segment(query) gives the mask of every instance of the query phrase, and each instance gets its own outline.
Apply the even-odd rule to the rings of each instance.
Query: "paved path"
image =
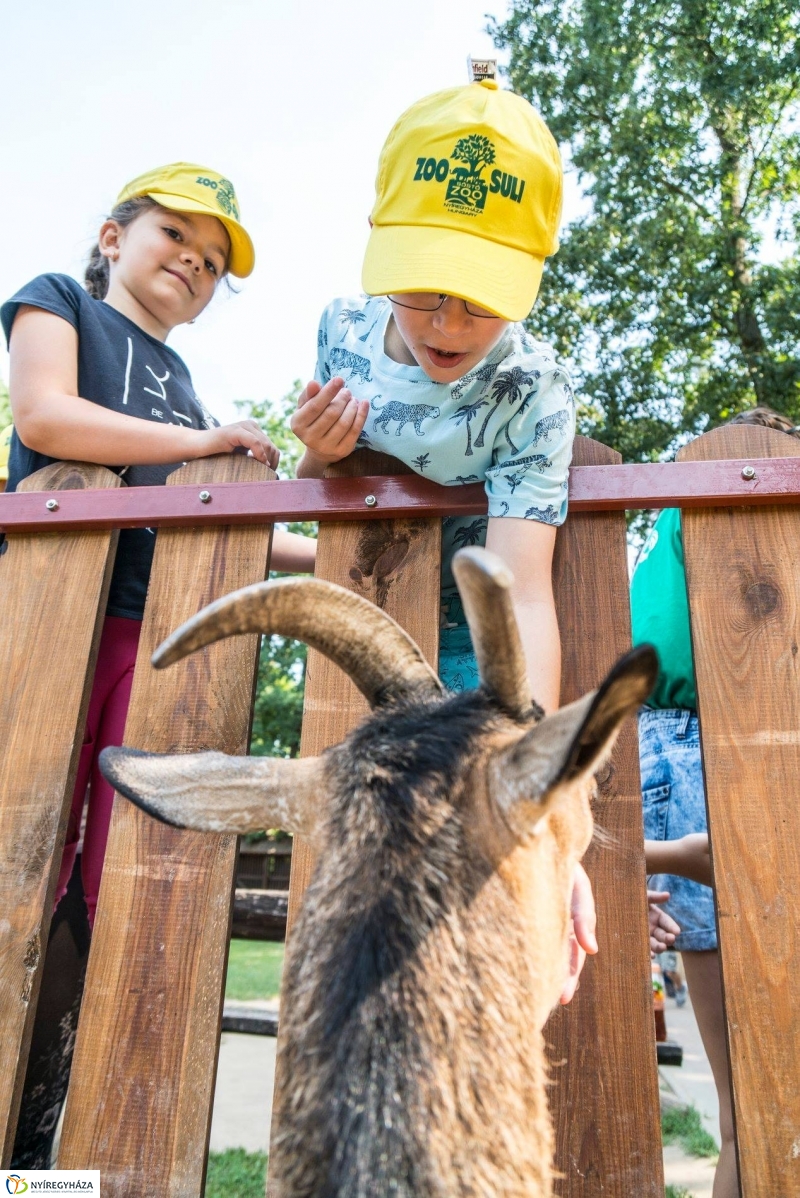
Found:
[[[276,1041],[272,1037],[225,1033],[222,1037],[210,1143],[211,1151],[216,1152],[241,1146],[251,1152],[267,1151],[271,1113]],[[661,1067],[661,1087],[673,1101],[697,1106],[707,1131],[719,1142],[718,1113],[715,1089],[690,1002],[680,1009],[668,998],[666,1016],[669,1037],[684,1046],[684,1064],[680,1067]],[[679,1146],[673,1145],[664,1149],[666,1183],[688,1189],[693,1198],[711,1198],[715,1162],[687,1156]],[[251,1003],[252,1007],[269,1006],[273,1011],[276,1005]]]

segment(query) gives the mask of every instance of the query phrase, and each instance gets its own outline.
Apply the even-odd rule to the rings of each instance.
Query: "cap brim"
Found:
[[[255,266],[255,254],[252,242],[242,225],[218,209],[180,196],[156,192],[148,192],[149,197],[162,206],[174,211],[186,213],[195,213],[212,216],[222,223],[229,235],[231,248],[228,266],[229,273],[240,279],[249,276]]]
[[[520,321],[529,314],[538,293],[544,265],[543,259],[505,245],[458,230],[428,226],[396,225],[375,226],[371,230],[362,272],[362,286],[367,294],[382,295],[407,291],[433,291],[457,296],[486,309],[509,321]]]

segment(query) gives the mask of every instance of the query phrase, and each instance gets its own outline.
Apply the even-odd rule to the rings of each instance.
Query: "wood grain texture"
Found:
[[[797,1026],[797,964],[800,953],[800,926],[797,913],[800,873],[800,511],[794,507],[736,508],[684,512],[683,530],[707,802],[713,857],[742,1198],[789,1198],[800,1194],[800,1037]],[[800,443],[777,430],[735,425],[714,430],[682,449],[682,459],[783,457],[800,454]]]
[[[205,1163],[215,1078],[237,847],[236,838],[180,831],[156,822],[119,797],[115,801],[60,1150],[59,1168],[100,1168],[104,1192],[117,1198],[154,1194],[199,1198],[204,1189]],[[247,752],[259,638],[234,637],[206,648],[161,673],[150,668],[149,655],[167,634],[201,607],[231,590],[265,578],[272,527],[163,530],[158,536],[124,743],[156,752],[192,752],[211,748],[239,754]],[[192,483],[200,487],[220,481],[251,481],[275,477],[264,465],[237,454],[193,462],[171,475],[168,484]]]
[[[551,1062],[551,1102],[556,1134],[555,1168],[563,1175],[556,1183],[556,1193],[568,1198],[654,1198],[664,1192],[647,918],[641,799],[636,723],[632,718],[624,725],[611,760],[600,777],[593,809],[596,826],[609,835],[593,842],[583,862],[593,884],[597,907],[599,955],[587,960],[575,999],[555,1012],[544,1029]],[[553,579],[563,652],[561,704],[568,703],[597,686],[617,658],[631,647],[625,520],[623,513],[571,513],[557,537]],[[572,461],[579,466],[619,462],[619,454],[596,442],[578,436]]]
[[[441,519],[413,517],[408,519],[355,522],[327,522],[320,525],[315,576],[349,588],[376,603],[408,631],[436,671],[438,663],[441,553]],[[319,653],[309,649],[300,755],[311,756],[340,741],[369,711],[365,698],[339,669]],[[409,474],[409,468],[388,455],[363,450],[328,470],[332,477]],[[286,937],[287,941],[313,871],[314,856],[307,844],[294,837]],[[279,1030],[273,1106],[273,1125],[284,1080],[281,1070],[281,1034]],[[267,1184],[269,1198],[291,1198],[278,1193],[277,1186]]]
[[[7,1168],[13,1144],[39,988],[42,945],[46,945],[55,891],[118,533],[106,531],[65,534],[20,534],[9,537],[0,561],[0,891],[0,1128],[2,1133],[1,1165]],[[119,478],[102,466],[57,462],[22,481],[19,488],[29,493],[121,486]]]

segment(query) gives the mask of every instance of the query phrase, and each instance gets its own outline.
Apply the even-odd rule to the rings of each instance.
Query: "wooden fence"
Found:
[[[317,573],[371,598],[406,627],[435,665],[438,639],[440,514],[485,510],[485,499],[473,488],[430,489],[391,459],[357,455],[334,472],[350,482],[263,484],[272,473],[252,460],[234,456],[190,463],[149,494],[107,490],[101,505],[86,489],[120,487],[118,478],[99,467],[61,463],[25,481],[25,494],[0,497],[0,524],[9,534],[0,565],[0,756],[0,1122],[3,1164],[10,1161],[55,885],[116,538],[109,525],[160,525],[125,740],[154,751],[246,750],[257,659],[256,637],[219,641],[160,675],[150,669],[149,654],[167,634],[204,604],[267,573],[272,516],[304,515],[338,516],[321,523]],[[800,666],[800,462],[800,444],[773,430],[739,426],[716,430],[685,447],[676,466],[623,467],[610,449],[579,437],[576,443],[572,514],[556,540],[555,585],[564,652],[562,702],[591,689],[630,641],[624,507],[685,506],[684,534],[718,909],[740,1168],[744,1198],[800,1196],[800,1043],[792,1004],[799,939],[795,897],[800,891]],[[118,798],[114,810],[60,1148],[59,1167],[100,1169],[105,1195],[198,1198],[203,1194],[232,909],[236,839],[168,829]],[[591,848],[586,862],[597,896],[601,952],[587,963],[575,1001],[555,1013],[546,1030],[553,1066],[559,1194],[573,1198],[648,1198],[663,1195],[658,1087],[653,1030],[636,732],[631,720],[599,782],[594,814],[611,841]],[[302,753],[313,754],[339,739],[366,712],[362,696],[326,659],[309,652]],[[306,845],[295,844],[289,900],[288,935],[314,863]]]

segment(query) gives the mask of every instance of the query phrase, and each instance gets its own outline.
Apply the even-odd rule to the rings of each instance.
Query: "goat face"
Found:
[[[373,714],[341,743],[314,760],[230,758],[218,752],[172,757],[108,749],[101,762],[106,775],[123,794],[167,823],[221,832],[280,826],[304,835],[320,853],[287,954],[282,1007],[284,1076],[293,1080],[279,1097],[270,1167],[288,1194],[549,1195],[550,1147],[540,1029],[560,993],[567,969],[570,894],[573,870],[591,840],[591,774],[608,752],[621,722],[646,696],[655,677],[653,650],[637,650],[617,665],[598,691],[546,718],[531,700],[504,567],[484,551],[466,549],[454,562],[483,679],[481,690],[447,698],[413,642],[385,614],[350,592],[313,580],[289,580],[248,588],[212,606],[182,628],[157,652],[163,665],[222,635],[256,630],[299,636],[341,663],[374,706]]]

